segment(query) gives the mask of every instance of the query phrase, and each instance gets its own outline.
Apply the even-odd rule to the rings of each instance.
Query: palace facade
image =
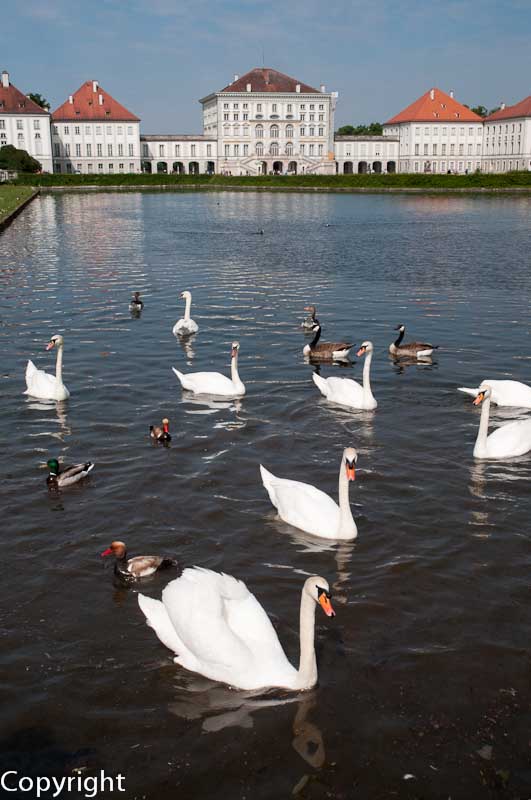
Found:
[[[235,75],[231,83],[199,100],[202,107],[203,130],[201,134],[140,134],[140,118],[123,106],[94,80],[87,81],[50,115],[11,84],[7,71],[2,73],[0,89],[0,146],[11,144],[26,150],[41,162],[44,171],[88,174],[147,173],[258,175],[271,174],[333,174],[411,172],[415,173],[531,170],[531,96],[512,106],[505,106],[483,119],[455,99],[454,95],[433,87],[383,125],[383,136],[341,136],[334,133],[334,117],[339,93],[327,91],[323,84],[318,89],[270,68],[255,68],[241,76]]]

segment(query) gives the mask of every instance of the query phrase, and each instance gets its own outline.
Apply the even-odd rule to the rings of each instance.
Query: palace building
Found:
[[[3,71],[0,88],[0,145],[11,144],[26,150],[41,162],[44,171],[95,174],[133,173],[262,175],[275,174],[428,173],[531,170],[531,96],[512,106],[504,106],[484,120],[456,99],[452,90],[449,94],[433,87],[383,125],[383,136],[345,136],[334,134],[334,117],[339,93],[326,91],[325,85],[315,88],[276,70],[264,67],[255,68],[201,99],[203,129],[201,134],[140,134],[140,119],[116,100],[94,80],[87,81],[50,115],[11,85],[8,73]]]

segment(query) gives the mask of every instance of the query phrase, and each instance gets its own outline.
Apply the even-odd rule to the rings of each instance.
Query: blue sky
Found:
[[[498,105],[501,100],[511,104],[531,94],[531,0],[422,0],[249,0],[88,0],[3,0],[1,33],[0,68],[9,70],[12,82],[25,92],[39,91],[56,107],[85,80],[94,79],[141,118],[144,133],[192,133],[201,131],[199,98],[228,84],[234,76],[263,63],[317,87],[322,83],[340,93],[336,124],[385,121],[433,85],[445,90],[454,89],[457,100],[470,104]]]

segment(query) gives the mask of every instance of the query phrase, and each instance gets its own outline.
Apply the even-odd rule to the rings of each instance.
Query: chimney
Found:
[[[325,93],[326,92],[326,88],[325,84],[321,84],[320,87],[320,91],[321,93]]]
[[[502,102],[500,106],[500,110],[505,110],[506,106],[506,103],[504,102]]]
[[[9,88],[9,74],[8,72],[4,70],[1,75],[2,87],[5,88]]]
[[[247,83],[246,86],[246,90],[247,92],[251,92],[252,89],[251,84],[252,83]]]
[[[239,75],[238,74],[234,74],[234,79],[233,83],[234,82],[238,81],[239,77]]]
[[[100,92],[99,96],[98,101],[99,99],[99,104],[100,106],[103,105],[103,96]]]
[[[452,99],[454,98],[454,90],[452,90],[454,89],[450,90],[449,94]]]
[[[98,81],[94,80],[92,82],[93,87],[93,91],[95,94],[98,90]]]
[[[301,85],[300,84],[296,84],[295,91],[296,93],[300,93],[301,89]]]
[[[73,95],[70,94],[68,100],[69,104],[73,104]]]
[[[432,88],[430,91],[430,99],[433,100],[435,99],[435,90]]]

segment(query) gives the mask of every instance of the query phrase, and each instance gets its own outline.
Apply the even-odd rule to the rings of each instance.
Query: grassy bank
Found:
[[[67,174],[20,175],[15,185],[43,187],[75,187],[79,186],[124,187],[193,187],[219,189],[239,186],[247,188],[255,187],[294,190],[300,189],[347,190],[380,189],[461,190],[531,188],[531,172],[513,172],[498,175],[476,173],[468,175],[395,174],[377,175],[343,175],[327,176],[321,175],[265,176],[248,177],[242,176],[138,174],[72,175]]]
[[[34,189],[30,186],[7,185],[3,184],[0,187],[0,225],[33,195]]]

